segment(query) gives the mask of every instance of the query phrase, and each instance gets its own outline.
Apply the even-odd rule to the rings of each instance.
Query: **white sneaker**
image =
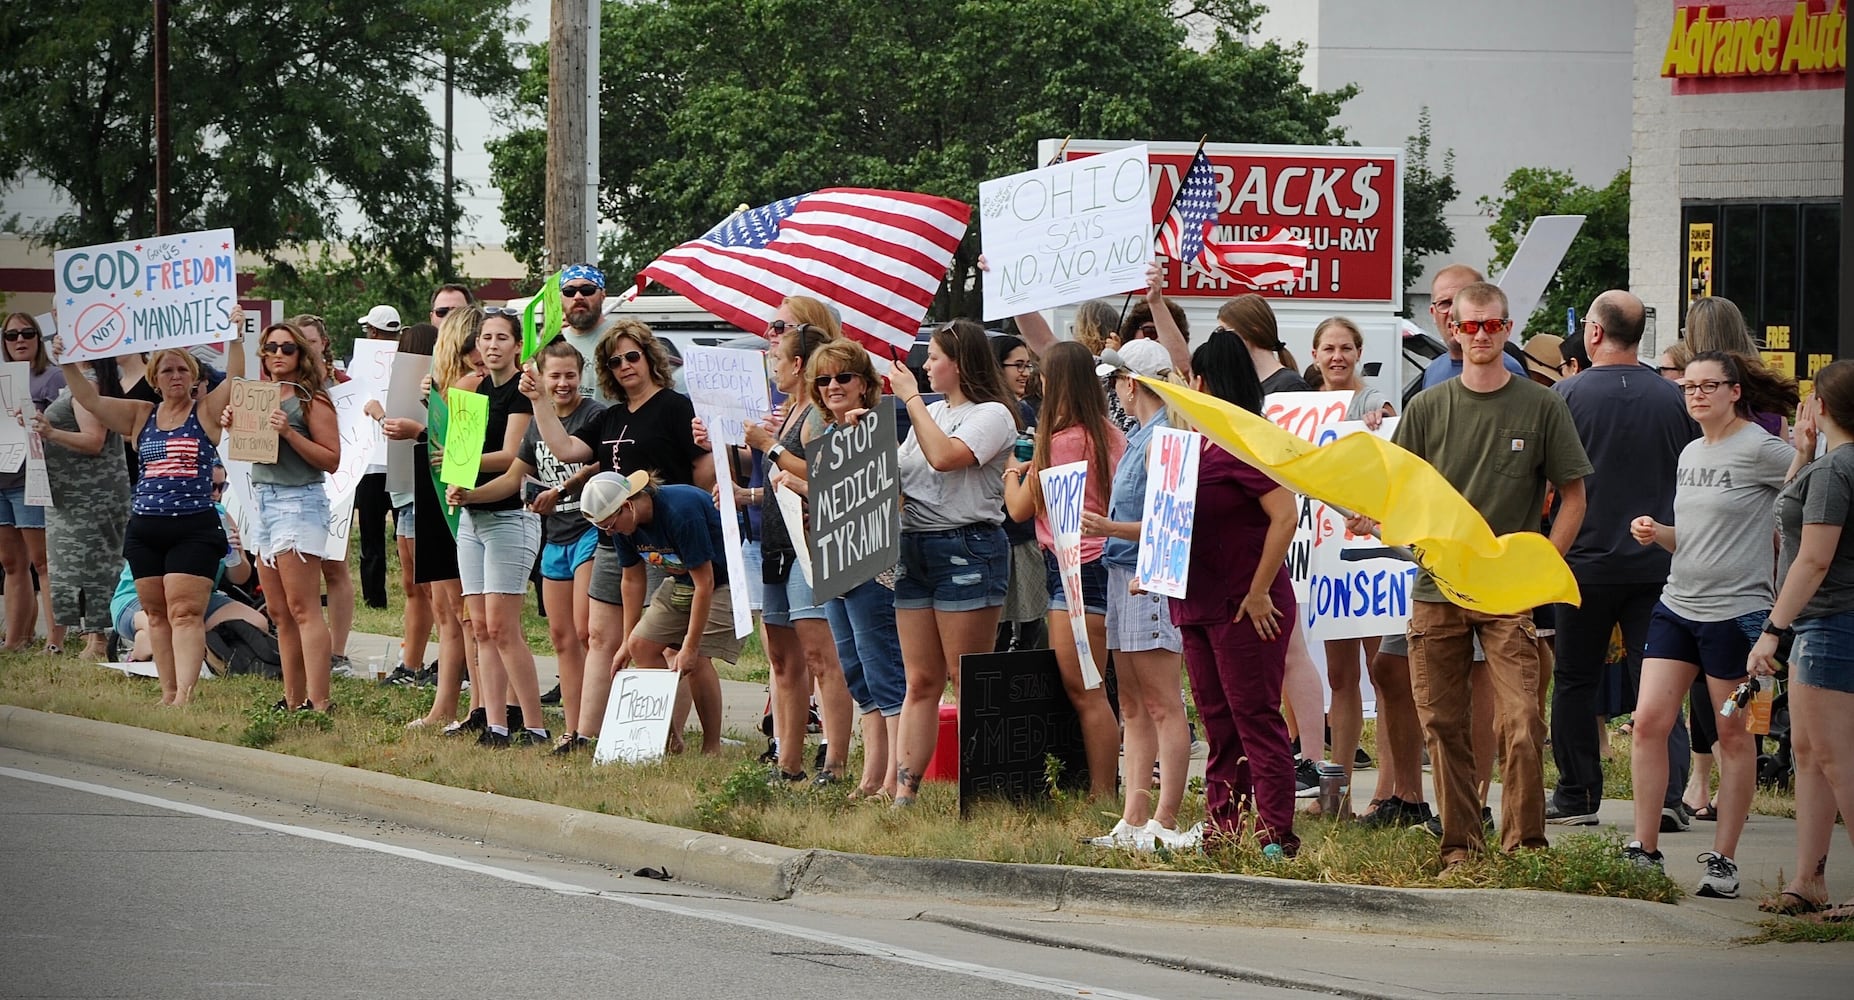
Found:
[[[1735,861],[1713,851],[1700,852],[1696,859],[1705,865],[1705,872],[1696,891],[1699,896],[1730,899],[1738,897],[1740,885]]]
[[[1098,847],[1144,850],[1152,850],[1156,839],[1148,830],[1148,826],[1134,827],[1122,819],[1116,823],[1107,835],[1090,839],[1088,843]]]
[[[1175,832],[1168,832],[1162,839],[1168,848],[1175,851],[1184,850],[1196,850],[1202,848],[1204,832],[1204,824],[1200,822],[1187,830]]]

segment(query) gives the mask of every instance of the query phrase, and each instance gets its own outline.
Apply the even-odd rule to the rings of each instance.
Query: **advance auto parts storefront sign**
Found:
[[[1745,0],[1735,3],[1676,7],[1660,74],[1674,80],[1675,94],[1755,90],[1840,88],[1844,84],[1846,65],[1846,0]]]

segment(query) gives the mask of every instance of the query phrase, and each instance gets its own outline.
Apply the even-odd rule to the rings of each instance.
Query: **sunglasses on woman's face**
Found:
[[[296,344],[292,342],[270,342],[264,344],[262,348],[264,354],[279,354],[286,357],[294,356],[299,352]]]
[[[20,329],[18,330],[5,330],[4,335],[5,341],[10,342],[25,340],[33,340],[38,338],[39,334],[35,331],[27,329]]]
[[[814,384],[817,389],[822,390],[832,383],[839,385],[848,385],[852,380],[860,377],[857,373],[845,372],[840,372],[833,375],[821,375],[814,377]]]
[[[624,365],[634,365],[640,362],[644,356],[642,352],[637,350],[612,355],[607,362],[608,368],[615,370]]]

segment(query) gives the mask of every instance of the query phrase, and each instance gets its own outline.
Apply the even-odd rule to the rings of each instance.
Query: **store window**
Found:
[[[1682,231],[1687,262],[1689,299],[1708,293],[1731,299],[1741,310],[1753,335],[1765,349],[1766,361],[1804,381],[1833,358],[1838,347],[1840,202],[1790,202],[1690,203],[1682,207]]]

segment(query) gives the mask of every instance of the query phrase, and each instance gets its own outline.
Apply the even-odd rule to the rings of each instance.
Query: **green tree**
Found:
[[[1499,196],[1478,198],[1479,209],[1493,220],[1487,229],[1496,251],[1488,269],[1497,273],[1510,262],[1533,219],[1548,215],[1585,215],[1585,220],[1526,327],[1533,332],[1561,331],[1568,308],[1581,314],[1599,292],[1629,287],[1629,170],[1625,167],[1602,189],[1579,184],[1569,172],[1550,168],[1519,168],[1507,177]]]
[[[1453,177],[1455,158],[1452,147],[1443,153],[1440,169],[1433,168],[1430,162],[1432,147],[1430,110],[1425,104],[1419,112],[1417,133],[1408,137],[1405,145],[1403,222],[1404,228],[1403,270],[1406,292],[1421,272],[1421,259],[1429,254],[1448,253],[1454,247],[1454,233],[1446,219],[1446,208],[1460,193]]]
[[[259,272],[249,295],[256,298],[281,300],[290,315],[311,311],[325,320],[337,357],[350,357],[350,345],[360,330],[357,320],[376,305],[393,305],[407,325],[427,319],[427,295],[445,281],[471,282],[468,277],[440,275],[435,262],[428,262],[422,271],[406,271],[380,251],[359,247],[348,253],[333,253],[323,244],[310,256],[295,260],[281,257]]]
[[[383,254],[402,270],[415,270],[435,259],[448,222],[438,166],[441,135],[421,99],[452,57],[457,88],[478,95],[506,94],[516,74],[506,40],[521,24],[508,13],[512,0],[405,0],[387,11],[371,0],[198,0],[170,5],[169,114],[173,144],[171,207],[173,229],[232,226],[241,249],[263,251],[307,241],[350,241]],[[68,0],[58,4],[14,1],[0,6],[0,136],[0,189],[31,173],[49,179],[75,207],[33,234],[55,245],[82,245],[130,238],[154,232],[154,143],[150,6],[143,0]],[[367,221],[345,233],[334,217],[346,201]]]
[[[1332,120],[1354,88],[1319,94],[1299,83],[1300,52],[1271,42],[1252,47],[1238,40],[1254,26],[1260,8],[1249,0],[1216,0],[1195,5],[1222,25],[1208,51],[1193,51],[1167,0],[969,0],[959,3],[915,3],[898,0],[645,0],[603,7],[600,213],[617,229],[605,262],[614,274],[632,273],[667,248],[706,230],[742,203],[756,205],[826,186],[850,185],[913,190],[975,202],[979,181],[1030,168],[1039,138],[1069,135],[1118,139],[1179,138],[1320,144],[1343,138]],[[510,249],[537,272],[546,266],[540,257],[545,142],[531,130],[492,144],[492,175],[503,193]],[[976,227],[960,247],[934,314],[978,314]],[[545,104],[545,53],[536,53],[519,95],[538,116]]]

